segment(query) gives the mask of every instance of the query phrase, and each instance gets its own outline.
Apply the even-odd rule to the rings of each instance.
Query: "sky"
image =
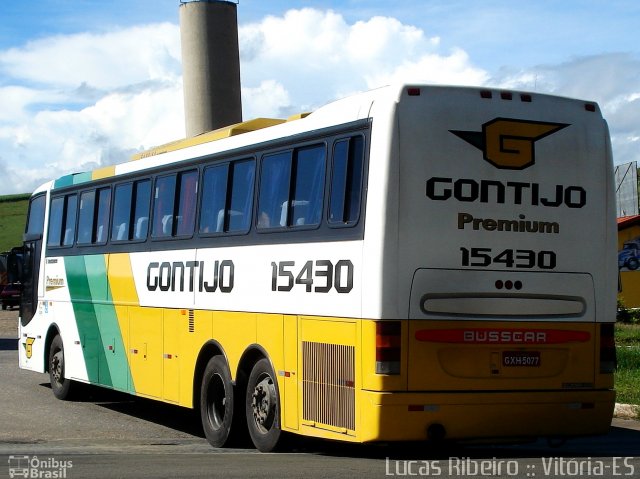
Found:
[[[322,1],[240,0],[238,6],[243,118],[282,117],[314,109],[343,96],[395,82],[472,85],[507,88],[575,97],[598,102],[610,126],[615,164],[640,160],[640,3],[636,0],[547,0],[525,1],[501,0],[328,0]],[[62,175],[127,161],[135,152],[185,137],[179,28],[179,0],[34,0],[29,2],[1,0],[0,9],[0,195],[31,192],[41,183]]]

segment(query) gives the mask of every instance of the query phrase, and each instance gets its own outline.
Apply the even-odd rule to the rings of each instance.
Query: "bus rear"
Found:
[[[384,321],[368,328],[370,337],[376,336],[377,375],[371,375],[368,405],[380,415],[379,430],[369,432],[378,439],[461,439],[536,436],[566,436],[606,433],[610,425],[615,397],[613,390],[615,298],[615,218],[612,186],[612,165],[607,126],[595,103],[528,93],[449,87],[404,87],[397,105],[397,172],[392,165],[389,176],[398,175],[397,191],[390,180],[387,210],[389,219],[385,237],[385,255],[397,260],[385,263],[382,318],[403,321]],[[378,394],[375,389],[403,391],[395,395]]]

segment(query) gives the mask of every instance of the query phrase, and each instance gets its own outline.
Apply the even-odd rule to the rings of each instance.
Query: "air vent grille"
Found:
[[[354,347],[341,345],[311,342],[303,342],[303,419],[317,423],[345,429],[355,431],[355,378]]]

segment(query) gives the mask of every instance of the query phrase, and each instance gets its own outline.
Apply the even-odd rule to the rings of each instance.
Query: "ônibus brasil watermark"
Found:
[[[636,471],[636,465],[633,457],[591,458],[544,457],[520,462],[514,459],[500,459],[495,457],[488,459],[480,459],[465,457],[452,457],[442,460],[394,460],[387,457],[385,463],[385,476],[459,477],[520,477],[524,478],[551,477],[633,477]]]
[[[9,477],[14,478],[19,477],[37,479],[63,479],[68,477],[68,470],[72,468],[73,464],[71,460],[60,460],[54,457],[38,458],[38,456],[16,455],[10,455],[8,459]]]

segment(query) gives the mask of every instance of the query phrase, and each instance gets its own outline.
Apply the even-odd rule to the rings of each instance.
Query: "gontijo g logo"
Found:
[[[527,168],[535,163],[535,142],[570,125],[567,124],[543,122],[503,118],[496,118],[486,123],[482,124],[482,132],[449,130],[454,134],[482,151],[485,160],[500,169],[514,169],[519,170]]]

